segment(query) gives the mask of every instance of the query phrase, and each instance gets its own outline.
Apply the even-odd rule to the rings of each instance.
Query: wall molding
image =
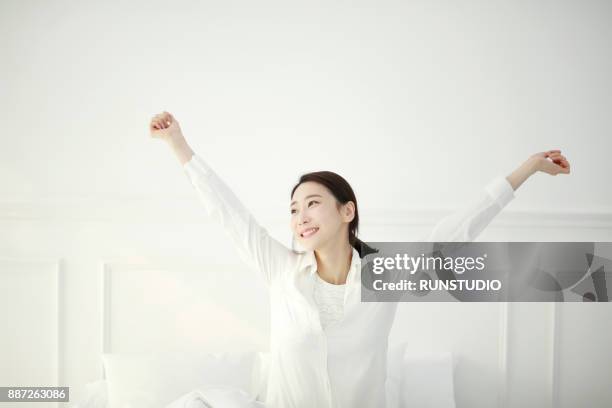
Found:
[[[552,338],[551,357],[551,406],[554,408],[559,408],[559,380],[560,370],[559,366],[560,362],[560,346],[561,342],[560,335],[561,314],[562,308],[558,302],[552,302],[551,309],[551,323],[552,327],[551,334]]]
[[[55,345],[56,355],[54,361],[55,386],[65,386],[63,364],[65,355],[64,350],[64,345],[65,341],[64,334],[65,325],[64,306],[64,288],[65,284],[64,269],[64,260],[61,258],[47,258],[35,257],[31,258],[19,257],[21,258],[1,256],[0,262],[8,264],[27,264],[42,265],[41,269],[51,269],[55,283],[55,310],[56,328]],[[59,402],[53,404],[57,407],[63,406],[63,403]],[[45,273],[37,270],[35,273]]]
[[[155,197],[129,198],[85,197],[65,198],[45,198],[34,200],[16,200],[0,199],[0,221],[28,221],[111,222],[207,222],[209,218],[200,202],[194,197],[163,199]],[[504,210],[492,221],[492,225],[509,228],[537,227],[542,228],[595,228],[612,229],[612,210],[543,210],[539,209],[525,210]],[[413,225],[433,225],[444,216],[454,212],[457,208],[418,208],[414,207],[400,210],[387,208],[360,208],[360,214],[364,226],[371,225]],[[252,212],[261,223],[275,225],[286,225],[289,217],[275,206],[274,208],[252,208]]]
[[[111,313],[110,304],[111,292],[110,294],[111,282],[110,283],[111,276],[110,267],[107,262],[101,261],[99,265],[99,282],[98,287],[99,293],[98,297],[99,303],[99,319],[100,351],[100,371],[101,379],[106,379],[103,361],[102,360],[102,354],[109,353],[110,351],[110,317]]]
[[[499,351],[498,364],[499,370],[498,393],[498,408],[507,408],[508,385],[508,364],[509,350],[508,346],[509,324],[509,319],[510,307],[508,302],[499,302]]]

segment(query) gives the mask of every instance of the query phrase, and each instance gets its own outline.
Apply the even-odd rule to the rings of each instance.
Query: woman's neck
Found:
[[[317,270],[320,277],[327,282],[334,284],[345,284],[351,264],[353,252],[348,240],[342,241],[338,240],[336,243],[326,247],[315,250],[315,255],[317,263]]]

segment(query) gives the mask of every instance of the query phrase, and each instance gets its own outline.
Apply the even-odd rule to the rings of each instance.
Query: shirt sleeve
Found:
[[[270,236],[266,229],[261,226],[228,186],[198,154],[194,154],[190,160],[183,165],[184,170],[195,189],[208,215],[222,226],[237,249],[242,260],[261,273],[268,285],[286,271],[291,260],[295,256],[292,250]]]
[[[466,242],[473,241],[495,217],[514,197],[514,190],[509,182],[505,177],[499,176],[492,180],[480,193],[476,200],[463,208],[441,219],[435,226],[425,242]]]

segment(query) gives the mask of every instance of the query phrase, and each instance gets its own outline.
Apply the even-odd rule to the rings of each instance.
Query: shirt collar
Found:
[[[313,250],[304,253],[301,269],[303,270],[307,270],[310,276],[314,275],[317,269],[316,258]],[[356,268],[355,271],[360,271],[361,265],[361,259],[357,250],[352,246],[352,256],[350,268]],[[358,276],[358,273],[354,273],[352,274],[349,272],[348,278],[354,278]]]

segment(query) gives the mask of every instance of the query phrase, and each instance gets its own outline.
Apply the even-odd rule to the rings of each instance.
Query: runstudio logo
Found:
[[[612,255],[612,243],[564,242],[479,242],[444,243],[430,243],[369,243],[380,250],[373,256],[369,256],[362,265],[362,287],[377,294],[362,294],[362,301],[397,301],[397,294],[391,295],[392,291],[409,292],[411,296],[402,298],[408,301],[422,300],[431,301],[584,301],[609,302],[611,288],[605,278],[612,273],[612,259],[601,255]]]

